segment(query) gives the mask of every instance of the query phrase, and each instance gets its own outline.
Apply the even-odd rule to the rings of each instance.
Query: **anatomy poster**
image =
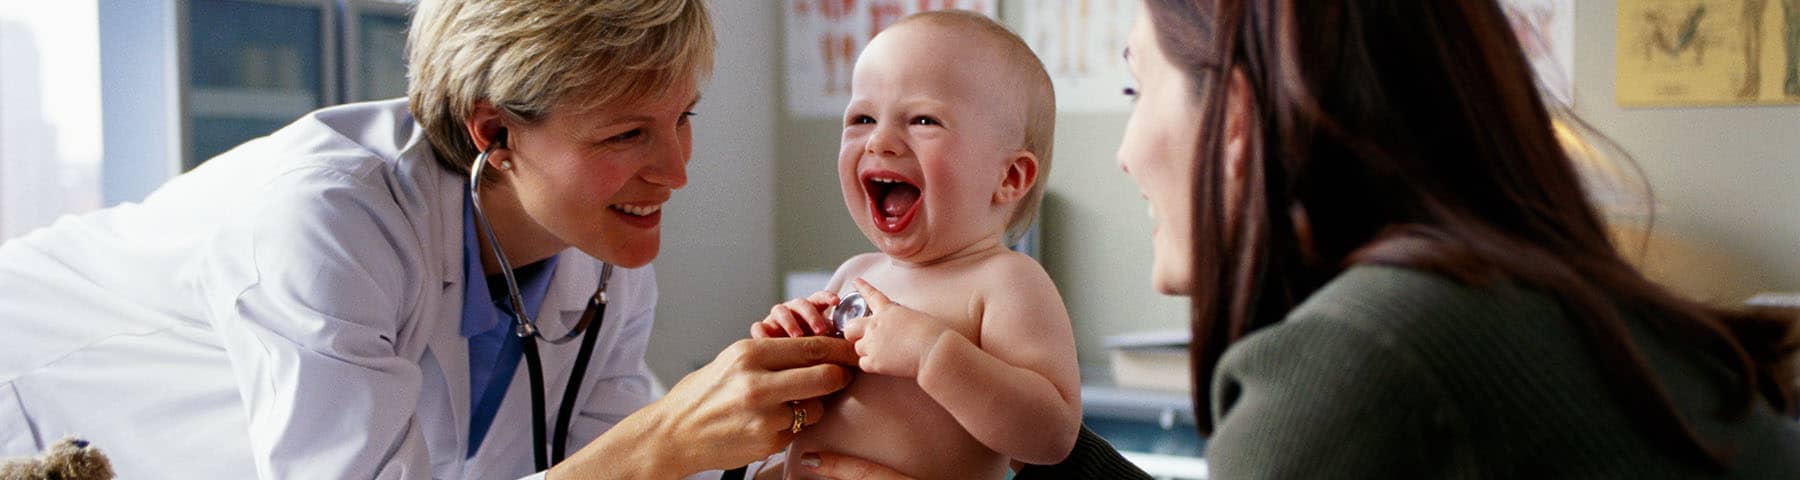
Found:
[[[1655,106],[1800,103],[1800,0],[1619,0],[1617,23],[1617,102],[1624,106]]]
[[[949,9],[973,10],[997,19],[996,0],[786,0],[786,78],[787,108],[790,113],[806,117],[836,117],[842,115],[849,99],[852,70],[858,55],[869,40],[887,26],[910,14],[922,11]]]
[[[1059,112],[1124,112],[1130,109],[1129,99],[1122,95],[1122,91],[1132,80],[1122,55],[1139,0],[1025,0],[1023,8],[1024,21],[1021,35],[1039,56],[1053,79]]]
[[[1501,0],[1509,21],[1534,70],[1540,86],[1549,97],[1565,105],[1572,105],[1573,87],[1574,17],[1574,0]]]

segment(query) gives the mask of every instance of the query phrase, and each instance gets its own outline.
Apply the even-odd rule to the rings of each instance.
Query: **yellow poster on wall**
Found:
[[[1616,56],[1616,98],[1621,106],[1663,106],[1753,104],[1800,104],[1800,0],[1618,0]]]

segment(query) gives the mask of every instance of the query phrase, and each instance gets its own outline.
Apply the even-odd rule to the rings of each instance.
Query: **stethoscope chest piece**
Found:
[[[833,336],[842,337],[852,321],[869,316],[872,312],[863,296],[858,292],[853,291],[840,299],[837,305],[832,308],[829,317],[835,330]]]

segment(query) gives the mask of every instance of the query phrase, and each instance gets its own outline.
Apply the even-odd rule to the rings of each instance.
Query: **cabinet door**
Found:
[[[184,171],[245,141],[268,134],[312,110],[335,102],[334,40],[331,1],[325,0],[190,0],[185,3],[183,51],[185,147]]]
[[[370,0],[352,0],[346,4],[346,43],[345,47],[347,100],[353,102],[396,98],[406,95],[406,75],[405,40],[409,17],[409,2]]]

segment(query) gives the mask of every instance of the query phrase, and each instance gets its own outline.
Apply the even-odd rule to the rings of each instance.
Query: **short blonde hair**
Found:
[[[1024,129],[1021,148],[1033,154],[1038,160],[1037,176],[1033,185],[1008,221],[1006,233],[1008,243],[1017,241],[1031,224],[1040,206],[1051,168],[1056,113],[1054,88],[1050,77],[1041,61],[1024,40],[1005,26],[981,14],[963,10],[940,10],[916,13],[901,20],[889,28],[916,22],[922,22],[959,31],[972,32],[991,41],[971,48],[998,48],[1013,84],[991,86],[994,92],[1010,92],[1014,95],[1025,95],[1025,111],[1017,113],[1024,115]]]
[[[418,3],[407,38],[409,81],[407,94],[412,115],[423,128],[441,164],[465,174],[478,152],[464,124],[478,102],[485,100],[516,122],[531,123],[543,119],[553,107],[569,102],[577,109],[616,105],[654,97],[687,81],[697,82],[710,75],[716,42],[705,0],[423,0]]]

